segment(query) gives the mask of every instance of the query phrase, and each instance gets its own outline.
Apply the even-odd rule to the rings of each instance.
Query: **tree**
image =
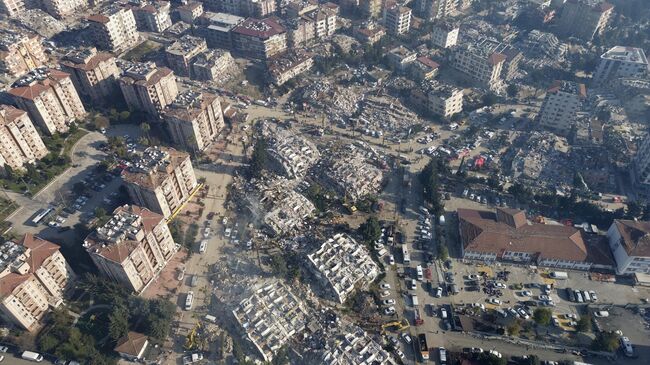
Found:
[[[77,195],[83,194],[86,190],[86,188],[85,184],[81,182],[78,182],[74,184],[72,188],[73,193],[74,193]]]
[[[581,317],[580,318],[577,322],[576,329],[579,332],[588,332],[591,330],[592,324],[591,316],[587,315]]]
[[[599,332],[590,347],[594,350],[599,351],[605,350],[606,351],[613,352],[617,350],[619,346],[619,336],[614,332]]]
[[[268,144],[265,138],[261,138],[257,140],[253,150],[250,163],[249,172],[251,177],[260,177],[264,168],[265,168],[267,161],[267,150]]]
[[[449,258],[449,254],[447,246],[443,244],[444,245],[440,245],[438,251],[438,258],[443,261],[445,261]]]
[[[628,218],[632,219],[637,218],[643,214],[643,207],[636,201],[630,201],[627,205],[627,210],[626,214]]]
[[[521,331],[521,325],[519,321],[520,320],[515,320],[511,325],[507,327],[507,330],[510,335],[514,336],[518,336]]]
[[[488,352],[483,352],[477,357],[478,363],[481,365],[506,365],[507,361],[506,359],[502,357],[500,358],[493,354]]]
[[[517,96],[518,90],[517,86],[514,84],[509,84],[506,89],[506,92],[509,97],[513,98]]]
[[[381,226],[378,219],[375,215],[372,215],[367,218],[367,220],[359,226],[359,232],[362,236],[365,241],[369,242],[373,242],[379,239],[381,235]]]
[[[93,121],[93,126],[97,129],[108,128],[110,125],[110,120],[104,116],[100,115],[95,116],[95,117]]]
[[[491,106],[497,103],[498,99],[496,95],[492,93],[488,93],[483,95],[482,100],[483,105],[487,106]]]
[[[148,123],[144,122],[140,124],[140,128],[143,133],[144,133],[147,138],[149,138],[149,133],[151,129],[151,127]]]
[[[552,312],[550,309],[546,308],[538,308],[534,310],[533,317],[534,320],[538,325],[547,326],[551,323],[552,317]]]
[[[118,340],[126,335],[129,329],[129,314],[126,308],[122,306],[116,306],[110,314],[108,318],[109,320],[109,335],[114,342]]]
[[[94,211],[94,214],[97,219],[103,219],[107,214],[106,210],[102,207],[96,207]]]
[[[444,203],[439,192],[438,179],[438,175],[443,169],[448,170],[448,166],[446,166],[444,162],[436,158],[432,158],[419,174],[419,178],[423,186],[424,200],[431,205],[430,212],[436,216],[436,217],[444,213]]]

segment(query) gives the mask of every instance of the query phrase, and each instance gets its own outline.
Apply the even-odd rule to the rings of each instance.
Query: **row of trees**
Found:
[[[449,168],[445,160],[433,157],[419,174],[419,179],[423,187],[424,200],[430,207],[429,211],[437,217],[444,213],[444,202],[440,193],[439,174],[446,174],[449,172]]]

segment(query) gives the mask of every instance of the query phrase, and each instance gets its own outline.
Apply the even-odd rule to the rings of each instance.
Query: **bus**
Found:
[[[191,291],[189,291],[186,297],[185,306],[185,310],[191,310],[193,302],[193,292]]]
[[[55,209],[51,207],[50,207],[46,209],[42,209],[32,220],[33,225],[37,225],[49,214]]]
[[[406,245],[404,245],[402,246],[403,262],[405,264],[410,264],[410,256]]]

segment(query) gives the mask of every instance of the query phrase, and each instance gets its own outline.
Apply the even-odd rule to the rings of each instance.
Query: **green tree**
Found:
[[[482,100],[483,105],[487,106],[491,106],[497,103],[498,99],[498,98],[495,94],[491,93],[488,93],[483,95]]]
[[[419,174],[419,178],[423,186],[423,191],[424,199],[431,207],[430,212],[436,216],[436,217],[444,213],[444,206],[439,189],[438,175],[442,169],[449,169],[438,158],[432,158]]]
[[[149,133],[151,129],[151,127],[148,123],[144,122],[140,124],[140,128],[141,130],[147,138],[148,140],[149,136]]]
[[[516,319],[512,324],[507,327],[507,331],[511,336],[515,336],[515,337],[519,335],[522,329],[521,325],[520,320]]]
[[[263,171],[266,166],[268,155],[267,149],[268,145],[266,139],[260,137],[257,141],[254,147],[250,162],[249,172],[251,177],[260,177]]]
[[[126,335],[129,329],[129,315],[128,311],[125,307],[121,306],[116,306],[110,314],[108,318],[109,320],[109,335],[114,342],[118,340]]]
[[[500,358],[495,355],[488,352],[484,352],[480,354],[479,354],[477,358],[478,363],[481,365],[506,365],[507,361],[506,359],[502,357]]]
[[[105,209],[102,207],[96,207],[94,210],[94,214],[97,219],[101,220],[106,217],[107,213]]]
[[[272,270],[275,275],[283,277],[286,277],[288,272],[287,264],[284,258],[281,254],[275,254],[270,257],[270,265]]]
[[[449,254],[447,246],[443,244],[441,244],[438,249],[438,258],[443,261],[445,261],[449,258]]]
[[[506,89],[506,92],[509,97],[513,98],[517,95],[518,91],[518,89],[516,85],[514,84],[509,84]]]
[[[580,318],[577,322],[576,329],[579,332],[588,332],[591,330],[592,324],[591,316],[587,315],[581,317]]]
[[[599,332],[595,338],[592,342],[591,347],[594,350],[599,351],[606,350],[604,351],[615,352],[619,347],[619,337],[616,333],[612,332]]]
[[[552,312],[550,309],[546,308],[538,308],[534,310],[533,314],[533,318],[536,323],[543,326],[547,326],[551,323],[552,317]]]
[[[110,120],[106,117],[101,115],[98,115],[94,117],[93,121],[93,125],[95,129],[109,128],[110,124]]]
[[[378,219],[375,215],[370,215],[366,220],[366,221],[359,226],[359,232],[362,236],[365,241],[369,242],[373,242],[377,240],[381,237],[381,226]]]

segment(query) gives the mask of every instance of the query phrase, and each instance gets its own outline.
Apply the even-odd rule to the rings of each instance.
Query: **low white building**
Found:
[[[347,235],[339,233],[322,244],[318,250],[308,255],[308,259],[312,265],[316,275],[331,287],[335,298],[340,304],[344,303],[353,292],[358,288],[365,288],[379,275],[380,271],[378,266],[372,259],[366,248]]]
[[[622,220],[614,220],[607,233],[610,247],[616,263],[616,272],[621,275],[626,274],[643,273],[650,274],[650,222],[646,221]]]

